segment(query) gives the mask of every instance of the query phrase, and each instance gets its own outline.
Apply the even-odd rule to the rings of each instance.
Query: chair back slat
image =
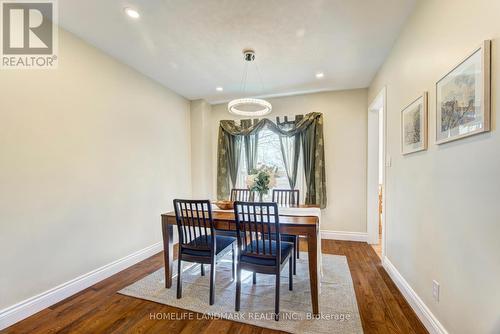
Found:
[[[292,190],[288,189],[273,189],[272,196],[272,202],[274,202],[280,205],[287,206],[298,206],[300,197],[299,190],[297,189]]]
[[[280,263],[281,256],[278,207],[276,203],[269,203],[247,202],[236,201],[234,205],[235,216],[238,239],[238,247],[247,255],[262,258],[269,258],[274,259]],[[276,246],[273,250],[272,243],[276,241]]]
[[[210,251],[215,250],[215,230],[212,218],[211,205],[208,200],[184,200],[176,199],[173,201],[175,211],[178,230],[180,248],[202,250],[206,250]],[[212,243],[209,243],[209,239],[213,236]]]
[[[231,191],[230,200],[234,202],[234,201],[238,201],[253,202],[254,200],[254,192],[252,192],[248,189],[242,188],[232,188]]]

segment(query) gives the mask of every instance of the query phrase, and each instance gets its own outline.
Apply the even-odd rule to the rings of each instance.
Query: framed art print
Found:
[[[427,149],[427,123],[428,113],[427,92],[424,92],[422,95],[401,111],[401,151],[403,155]]]
[[[463,61],[454,68],[440,80],[436,84],[436,143],[440,144],[480,133],[485,132],[490,130],[490,91],[491,69],[490,63],[491,53],[491,41],[487,40],[477,49]]]

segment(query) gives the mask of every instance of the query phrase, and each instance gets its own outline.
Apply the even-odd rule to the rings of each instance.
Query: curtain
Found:
[[[314,155],[314,132],[315,134],[314,124],[306,130],[303,138],[302,143],[304,158],[304,167],[306,186],[306,193],[305,202],[310,203],[315,201],[315,193],[314,170],[314,166],[315,162]]]
[[[290,189],[295,189],[297,181],[298,165],[300,153],[300,138],[301,134],[300,133],[293,136],[287,136],[281,135],[279,136],[282,155],[289,184]],[[278,127],[282,129],[290,128],[290,125],[279,125],[278,123]],[[296,120],[298,120],[302,117],[296,117]]]
[[[251,174],[251,171],[255,169],[257,164],[258,140],[258,131],[243,136],[244,141],[245,153],[246,162],[247,174]],[[252,126],[252,120],[241,120],[241,127],[247,128]],[[256,118],[253,123],[255,124],[259,121]]]
[[[227,199],[229,195],[229,177],[234,185],[239,163],[239,154],[241,147],[241,138],[251,135],[257,135],[262,128],[266,126],[272,131],[278,134],[283,141],[283,145],[288,165],[286,174],[290,170],[290,180],[296,183],[298,161],[295,157],[300,150],[300,146],[302,142],[304,166],[306,177],[306,204],[318,205],[324,209],[327,203],[323,137],[323,117],[321,113],[309,113],[289,127],[280,127],[268,119],[262,119],[250,125],[247,121],[239,125],[234,120],[224,120],[220,122],[218,145],[217,195],[219,199]],[[249,147],[257,149],[257,143],[253,146],[249,138]],[[235,174],[233,179],[233,170]]]
[[[218,148],[217,181],[217,195],[218,199],[228,199],[231,187],[235,187],[237,180],[238,171],[241,153],[241,136],[230,136],[224,135],[222,128],[219,129]]]
[[[310,125],[302,134],[303,161],[304,167],[306,186],[306,191],[305,204],[317,204],[322,208],[326,207],[326,177],[324,159],[323,122],[321,117],[317,122]]]

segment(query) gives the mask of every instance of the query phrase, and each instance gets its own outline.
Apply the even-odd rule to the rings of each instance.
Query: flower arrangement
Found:
[[[252,173],[248,176],[246,181],[248,189],[251,191],[258,192],[259,194],[259,200],[262,201],[263,195],[268,194],[269,190],[276,186],[276,179],[278,168],[274,166],[262,165],[250,172]]]

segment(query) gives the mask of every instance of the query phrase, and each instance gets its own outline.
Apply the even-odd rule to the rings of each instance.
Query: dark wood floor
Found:
[[[194,320],[158,320],[150,319],[150,313],[165,313],[176,312],[180,317],[186,311],[176,308],[117,294],[117,291],[160,268],[163,264],[161,253],[156,255],[93,286],[2,331],[6,333],[153,333],[235,333],[277,333],[279,332],[226,320],[198,320],[195,313]],[[424,327],[382,267],[379,258],[371,247],[365,243],[327,240],[323,240],[322,249],[324,253],[343,255],[347,257],[353,280],[363,327],[365,333],[427,333]]]

